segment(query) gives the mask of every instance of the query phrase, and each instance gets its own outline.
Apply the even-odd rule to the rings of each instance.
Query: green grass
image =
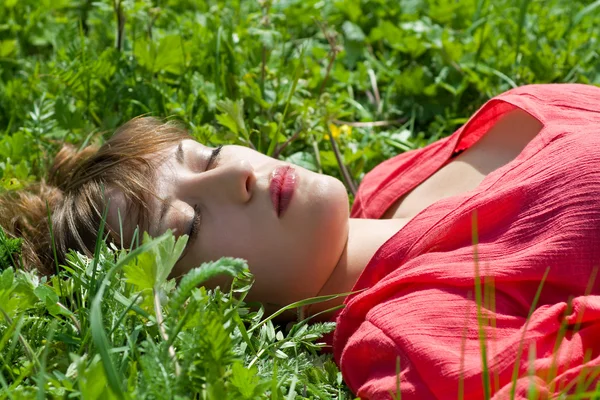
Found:
[[[65,141],[80,147],[107,139],[118,125],[141,113],[180,120],[198,141],[209,144],[237,143],[343,180],[351,194],[366,172],[398,153],[423,146],[453,132],[488,98],[516,86],[530,83],[567,82],[600,83],[599,51],[600,1],[524,0],[327,0],[228,0],[100,0],[4,0],[0,5],[0,190],[16,190],[44,176],[52,156]],[[332,330],[334,325],[301,322],[285,329],[243,302],[251,281],[246,265],[240,260],[222,260],[190,273],[178,287],[165,279],[171,267],[167,261],[178,250],[173,238],[168,235],[150,239],[132,253],[98,244],[93,261],[72,252],[68,266],[56,266],[60,276],[46,282],[31,274],[10,269],[16,243],[0,236],[0,399],[81,397],[86,398],[182,398],[194,395],[198,398],[351,398],[331,357],[318,353],[322,333]],[[231,289],[208,291],[196,286],[216,272],[237,277]],[[480,306],[490,299],[488,282],[481,278],[475,292]],[[594,391],[589,385],[577,384],[580,392]],[[481,337],[483,361],[485,366],[485,337]]]

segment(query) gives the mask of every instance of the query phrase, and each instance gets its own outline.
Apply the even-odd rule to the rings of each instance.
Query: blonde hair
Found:
[[[9,238],[23,238],[22,251],[22,268],[29,270],[37,269],[42,275],[50,275],[56,270],[46,203],[51,211],[51,221],[58,262],[64,264],[69,249],[77,250],[92,258],[107,194],[109,188],[118,189],[124,196],[128,205],[127,213],[136,210],[140,213],[139,223],[142,227],[148,219],[148,195],[156,196],[153,185],[157,162],[151,163],[148,156],[159,153],[182,140],[191,138],[185,130],[172,123],[164,123],[152,117],[134,118],[122,126],[100,147],[91,144],[78,153],[73,145],[66,145],[58,152],[47,177],[23,190],[4,193],[0,198],[0,223]],[[108,241],[120,241],[119,228],[106,225]]]

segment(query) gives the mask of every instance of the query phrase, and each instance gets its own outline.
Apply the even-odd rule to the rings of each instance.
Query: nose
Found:
[[[242,203],[246,203],[252,198],[253,192],[255,186],[256,178],[253,167],[247,160],[239,159],[217,167],[208,173],[212,173],[211,180],[211,190],[219,191],[226,196],[228,200]]]

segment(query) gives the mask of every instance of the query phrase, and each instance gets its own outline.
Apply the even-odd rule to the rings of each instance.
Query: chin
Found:
[[[331,203],[332,208],[334,207],[345,215],[345,219],[349,219],[349,201],[348,194],[346,188],[343,183],[339,180],[335,178],[330,176],[326,176],[325,183],[327,186],[326,193],[327,193],[326,197]]]
[[[349,204],[347,191],[343,183],[337,179],[329,176],[324,176],[322,191],[321,206],[317,216],[319,231],[316,237],[319,237],[321,246],[321,255],[322,263],[328,265],[332,263],[337,264],[347,240],[349,221]]]

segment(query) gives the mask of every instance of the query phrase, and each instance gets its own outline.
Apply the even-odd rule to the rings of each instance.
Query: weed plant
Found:
[[[318,172],[334,175],[344,181],[351,198],[366,171],[399,153],[421,147],[455,131],[488,98],[524,83],[576,82],[600,84],[599,44],[600,1],[570,0],[434,0],[2,0],[0,6],[0,190],[18,190],[44,176],[53,155],[66,142],[81,147],[107,139],[118,125],[142,113],[181,121],[198,141],[208,144],[240,144]],[[141,245],[132,251],[99,243],[93,260],[73,252],[50,281],[14,268],[20,243],[0,233],[0,399],[59,398],[198,398],[207,399],[352,398],[330,357],[319,352],[322,335],[334,328],[332,323],[310,324],[303,320],[287,328],[279,327],[259,309],[243,302],[252,280],[244,260],[224,259],[193,270],[178,284],[165,280],[187,237],[176,240],[170,232],[157,238],[140,238]],[[197,286],[212,276],[224,273],[234,278],[232,287],[208,290]],[[594,397],[589,387],[573,398]],[[485,371],[485,344],[482,340],[482,364]],[[287,307],[294,310],[315,299]]]

